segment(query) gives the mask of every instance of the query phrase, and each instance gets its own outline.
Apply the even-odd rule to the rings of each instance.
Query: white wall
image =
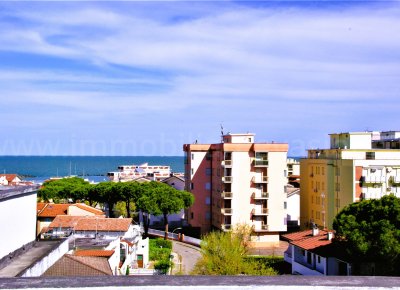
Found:
[[[69,240],[65,239],[59,246],[33,265],[22,274],[21,277],[37,277],[41,276],[44,272],[57,262],[62,256],[68,252],[69,248]]]
[[[6,200],[0,200],[0,210],[1,230],[2,238],[0,238],[0,258],[1,258],[18,249],[24,245],[34,241],[36,237],[36,210],[37,194],[35,193],[30,195],[13,198]]]

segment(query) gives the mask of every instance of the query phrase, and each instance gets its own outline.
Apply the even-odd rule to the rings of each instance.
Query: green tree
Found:
[[[145,236],[147,236],[150,219],[150,215],[163,215],[165,231],[165,239],[168,239],[168,215],[174,213],[178,213],[179,211],[192,205],[194,201],[194,196],[189,192],[177,190],[166,184],[158,182],[142,183],[142,191],[140,197],[137,201],[137,206],[143,213]]]
[[[42,200],[47,201],[51,200],[55,201],[71,199],[75,202],[78,200],[82,200],[86,199],[91,186],[89,182],[85,181],[81,178],[75,177],[67,178],[46,181],[38,192],[38,195]]]
[[[392,195],[385,196],[380,199],[366,200],[348,205],[336,217],[333,223],[333,227],[336,232],[335,242],[343,244],[349,254],[354,260],[366,262],[372,262],[383,267],[376,267],[378,273],[396,275],[400,275],[400,199]]]
[[[96,184],[93,188],[91,192],[91,196],[95,198],[98,202],[105,203],[108,205],[109,211],[109,217],[113,218],[114,216],[113,210],[115,203],[116,203],[121,200],[121,198],[118,193],[119,193],[118,189],[119,188],[115,185],[118,184],[110,181],[106,181],[108,182],[103,182]]]
[[[248,252],[248,243],[251,230],[248,226],[239,226],[232,231],[226,232],[215,231],[208,234],[204,237],[201,243],[201,252],[202,256],[196,264],[192,274],[201,275],[237,275],[241,274],[252,275],[276,275],[277,273],[272,268],[257,262],[256,260],[246,259]]]

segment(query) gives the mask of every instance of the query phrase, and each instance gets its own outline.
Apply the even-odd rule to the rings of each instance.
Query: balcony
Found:
[[[253,194],[253,198],[255,199],[259,199],[263,200],[264,199],[268,199],[269,197],[269,193],[267,192],[260,192],[262,193],[258,192],[259,193],[255,192]]]
[[[221,198],[226,199],[232,199],[233,195],[233,193],[231,192],[222,192],[221,194]]]
[[[221,213],[224,215],[232,215],[232,208],[221,208]]]
[[[378,183],[382,183],[386,182],[386,178],[382,176],[364,176],[363,179],[364,179],[364,183],[370,183],[374,184]]]
[[[221,163],[222,166],[226,168],[231,168],[232,166],[232,160],[223,160]]]
[[[221,228],[223,231],[227,231],[231,230],[232,226],[231,224],[223,224],[222,223]]]
[[[269,211],[268,208],[262,208],[256,209],[254,208],[251,213],[254,215],[262,215],[260,216],[268,215]]]
[[[233,180],[232,176],[226,176],[222,177],[222,182],[225,183],[232,183],[232,178]]]
[[[261,228],[260,226],[253,226],[254,231],[256,232],[260,232],[267,231],[269,230],[269,226],[266,224],[261,224]]]
[[[254,162],[254,166],[257,167],[268,167],[268,165],[269,161],[266,159],[255,159]]]
[[[268,176],[253,176],[252,181],[254,183],[268,183]]]

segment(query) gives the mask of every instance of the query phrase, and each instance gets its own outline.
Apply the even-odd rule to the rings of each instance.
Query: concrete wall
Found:
[[[20,277],[37,277],[41,276],[44,272],[57,262],[62,256],[68,252],[69,248],[69,240],[65,239],[59,246],[54,249],[44,257],[38,261],[20,275]]]
[[[37,195],[35,191],[33,193],[11,196],[5,199],[0,199],[0,220],[2,221],[1,230],[2,237],[0,240],[0,259],[10,253],[35,240],[36,236],[36,209]]]

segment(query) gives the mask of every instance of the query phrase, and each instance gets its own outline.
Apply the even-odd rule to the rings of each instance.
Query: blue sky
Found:
[[[336,132],[398,129],[400,102],[400,5],[398,1],[304,2],[274,1],[123,1],[49,1],[1,1],[0,6],[0,140],[0,155],[182,155],[182,143],[215,143],[220,141],[220,123],[230,133],[254,132],[258,142],[288,142],[291,156],[305,155],[305,149],[328,146],[328,134]]]

